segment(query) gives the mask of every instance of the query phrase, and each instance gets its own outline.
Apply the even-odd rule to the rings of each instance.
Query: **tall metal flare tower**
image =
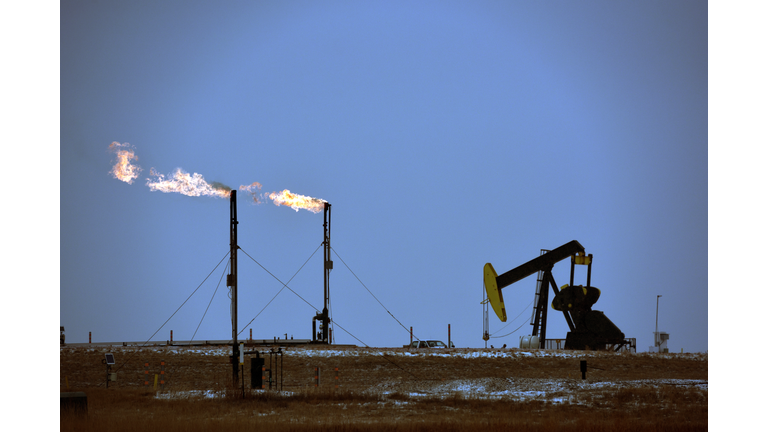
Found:
[[[331,204],[326,202],[324,205],[324,238],[323,242],[324,250],[324,305],[322,313],[318,313],[313,320],[313,334],[312,341],[318,343],[331,343],[331,337],[329,327],[330,320],[328,307],[329,305],[329,278],[330,272],[333,268],[333,261],[331,260],[330,233],[331,211]],[[320,321],[321,331],[317,332],[315,326],[318,320]]]
[[[238,248],[237,241],[237,227],[236,190],[231,190],[230,197],[230,272],[227,277],[227,286],[231,287],[231,294],[232,340],[233,346],[232,361],[233,381],[236,385],[238,381],[239,363],[239,348],[238,343],[237,320],[237,252]]]

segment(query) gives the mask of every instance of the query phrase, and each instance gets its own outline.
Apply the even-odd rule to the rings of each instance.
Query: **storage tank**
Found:
[[[521,336],[520,343],[520,349],[535,349],[539,348],[539,336],[525,335],[527,336]]]

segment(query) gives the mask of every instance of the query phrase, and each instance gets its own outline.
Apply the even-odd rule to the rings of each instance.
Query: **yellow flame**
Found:
[[[130,160],[138,160],[138,157],[136,156],[128,143],[121,144],[118,142],[112,142],[109,147],[110,150],[115,152],[117,157],[117,161],[110,172],[114,178],[131,184],[138,176],[142,169],[138,166],[131,164]]]
[[[230,197],[231,188],[215,182],[210,183],[205,180],[201,174],[195,173],[190,174],[178,167],[168,178],[151,167],[150,176],[146,182],[151,191],[158,191],[166,193],[174,192],[189,196],[210,196],[222,198]],[[317,213],[324,209],[325,200],[292,193],[286,189],[280,192],[273,192],[267,195],[260,193],[262,186],[258,181],[248,185],[240,185],[239,190],[249,193],[255,203],[260,204],[264,199],[269,198],[278,206],[288,206],[297,211],[304,209]],[[117,161],[110,172],[115,178],[130,184],[137,179],[142,168],[131,163],[132,160],[138,160],[131,145],[126,143],[113,142],[108,148],[117,155]]]
[[[261,190],[262,186],[259,182],[255,182],[250,185],[241,185],[239,188],[240,190],[248,193],[252,196],[254,203],[259,204],[261,203],[260,198],[258,191]]]
[[[171,177],[167,180],[164,175],[158,173],[152,168],[149,174],[157,179],[147,179],[147,185],[151,191],[160,191],[166,193],[175,192],[190,196],[211,196],[223,198],[229,197],[230,193],[230,189],[222,187],[215,187],[205,181],[202,175],[197,173],[189,174],[178,167]]]
[[[271,192],[268,197],[278,206],[282,205],[291,207],[293,209],[298,212],[299,209],[305,209],[315,213],[319,212],[324,209],[324,205],[327,201],[321,199],[295,194],[286,189],[280,192]]]

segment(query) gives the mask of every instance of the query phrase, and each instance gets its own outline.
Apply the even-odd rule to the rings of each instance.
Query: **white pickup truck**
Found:
[[[449,348],[446,344],[441,341],[437,340],[423,340],[421,341],[414,341],[409,345],[404,345],[404,348],[435,348],[442,349]],[[454,344],[451,341],[451,348],[455,348]]]

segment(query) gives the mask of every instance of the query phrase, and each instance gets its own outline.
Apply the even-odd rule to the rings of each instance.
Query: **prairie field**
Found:
[[[233,427],[239,430],[302,431],[455,431],[481,427],[484,431],[507,430],[536,431],[562,430],[571,431],[675,431],[708,430],[708,355],[700,353],[676,354],[622,353],[587,351],[488,349],[411,350],[400,348],[310,347],[283,347],[280,354],[268,354],[278,347],[245,347],[248,352],[260,351],[265,360],[264,389],[251,389],[251,355],[247,355],[236,386],[233,382],[230,346],[183,347],[163,345],[151,346],[62,346],[60,350],[60,392],[84,392],[87,397],[87,414],[81,416],[62,409],[59,428],[63,431],[207,431]],[[116,381],[107,382],[106,353],[114,353]],[[582,379],[581,361],[587,361],[586,379]]]

